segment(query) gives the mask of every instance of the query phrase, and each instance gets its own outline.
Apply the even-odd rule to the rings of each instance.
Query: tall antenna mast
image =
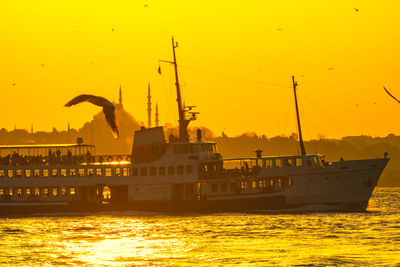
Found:
[[[174,39],[172,36],[172,40],[173,56],[174,60],[173,63],[175,71],[175,77],[176,83],[175,83],[177,91],[177,100],[179,116],[179,141],[181,142],[185,142],[189,141],[189,135],[188,137],[187,127],[190,121],[185,119],[185,110],[182,104],[181,94],[179,81],[178,78],[178,73],[176,57],[175,50],[178,46],[178,43],[175,43]]]
[[[300,121],[298,106],[297,99],[296,88],[298,85],[296,81],[295,80],[294,76],[292,76],[293,87],[294,91],[295,102],[296,110],[297,120],[299,136],[300,146],[301,151],[301,155],[306,155],[306,153],[302,136]]]
[[[179,116],[179,142],[188,142],[189,140],[189,135],[187,130],[188,124],[189,126],[190,121],[195,120],[198,113],[199,112],[190,111],[196,106],[185,106],[182,102],[180,86],[178,77],[178,73],[176,57],[175,48],[179,47],[177,42],[175,43],[174,39],[172,36],[172,41],[173,55],[174,61],[159,60],[159,62],[164,62],[169,63],[174,65],[175,74],[175,78],[176,82],[175,82],[177,93],[177,100]],[[159,72],[161,75],[161,70],[159,66]],[[189,116],[186,116],[186,112],[188,112]]]

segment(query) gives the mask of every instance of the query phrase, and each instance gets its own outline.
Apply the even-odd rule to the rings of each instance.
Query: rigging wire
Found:
[[[290,102],[287,112],[284,125],[284,132],[286,132],[287,124],[290,112],[291,112],[291,109],[293,100],[294,99],[290,98]],[[278,156],[280,156],[283,149],[284,142],[285,143],[287,142],[286,138],[282,138],[280,144],[280,146]]]
[[[187,66],[181,65],[176,65],[182,68],[214,76],[230,79],[246,82],[252,83],[272,86],[284,88],[291,88],[291,86],[273,83],[257,81],[248,79],[241,78],[223,74],[220,74],[203,70]],[[319,108],[307,98],[304,94],[300,93],[303,98],[304,98],[311,104],[333,124],[341,131],[346,135],[349,136],[349,134],[328,116]],[[373,154],[359,143],[358,143],[368,154],[373,155]],[[289,111],[288,112],[286,117],[284,129],[286,130],[287,123]],[[310,131],[308,123],[305,118],[308,134],[310,134]],[[281,143],[279,153],[280,156],[283,144]],[[316,149],[314,142],[312,145],[314,149],[314,151],[317,151],[317,147]]]
[[[174,72],[171,66],[171,64],[169,70],[169,74],[170,78],[169,76],[170,81],[173,81],[174,79]],[[173,88],[174,89],[173,87],[172,89],[172,84],[173,83],[169,82],[169,92],[174,92]],[[176,126],[176,122],[179,120],[177,120],[175,112],[172,112],[174,119],[175,124]],[[172,98],[173,100],[173,95]]]
[[[343,133],[347,136],[350,136],[347,132],[336,123],[327,115],[316,105],[303,94],[301,94],[303,98],[304,98],[315,108],[324,116],[333,124]],[[376,156],[376,154],[375,154],[369,150],[361,143],[356,140],[354,140],[352,141],[361,147],[361,148],[371,156]]]
[[[307,134],[311,137],[311,132],[309,124],[307,118],[307,116],[303,116],[304,121],[306,128]],[[315,142],[312,142],[311,138],[310,141],[309,142],[313,149],[315,154],[317,154],[318,149],[317,148]],[[299,105],[300,113],[303,114],[304,114],[303,108]]]
[[[210,75],[224,78],[229,79],[252,83],[272,86],[284,88],[291,88],[291,86],[284,85],[280,84],[265,82],[258,81],[247,79],[231,76],[223,74],[220,74],[199,69],[187,66],[180,65],[176,65],[178,66],[185,69]],[[307,98],[304,94],[299,91],[298,91],[301,95],[304,98],[312,105],[325,117],[341,131],[346,135],[349,136],[349,134],[329,117],[317,106]],[[360,145],[368,154],[373,155],[370,151],[366,149],[363,145],[357,142],[359,146]],[[288,110],[285,122],[284,130],[286,130],[287,123],[289,111]],[[310,131],[308,123],[306,119],[305,118],[306,127],[307,125],[308,134],[310,134]],[[279,155],[280,155],[282,148],[283,144],[283,140],[280,146]],[[314,151],[317,151],[317,147],[316,149],[314,142],[312,145],[314,149]],[[171,108],[169,104],[168,104],[170,109],[171,111]],[[164,87],[164,91],[165,93],[165,89]],[[289,109],[290,111],[290,107],[289,105]]]
[[[302,93],[300,93],[303,98],[305,99],[312,105],[332,123],[341,131],[346,135],[348,135],[348,133],[336,123],[327,115],[321,110],[323,109],[321,109],[310,100]]]
[[[251,80],[249,79],[240,78],[232,76],[221,74],[211,72],[202,70],[196,68],[180,65],[178,65],[179,67],[194,71],[210,75],[221,77],[229,79],[237,80],[246,82],[259,84],[272,86],[286,88],[292,88],[289,86],[280,84],[264,82]]]
[[[180,71],[180,79],[181,81],[179,85],[180,85],[180,87],[185,89],[186,90],[181,90],[181,92],[183,99],[183,104],[188,105],[187,103],[191,103],[191,97],[190,93],[191,93],[186,81],[184,82],[182,82],[186,79],[184,79],[185,75],[184,72]]]
[[[170,102],[172,102],[168,100],[170,99],[168,96],[166,88],[165,81],[163,75],[159,75],[161,76],[161,80],[163,89],[165,96],[165,97],[167,100],[168,111],[166,120],[165,121],[167,122],[170,115],[173,114],[171,115],[175,118],[174,112],[172,112],[172,108]]]

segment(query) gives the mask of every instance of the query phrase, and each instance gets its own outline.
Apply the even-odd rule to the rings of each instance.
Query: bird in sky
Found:
[[[334,70],[336,68],[334,67],[329,67],[328,70]]]
[[[354,9],[357,13],[359,10],[360,9],[354,8]]]
[[[65,106],[68,107],[87,101],[95,105],[103,107],[103,111],[107,122],[115,139],[119,139],[119,134],[118,125],[115,114],[115,107],[113,103],[102,97],[98,96],[83,94],[74,98],[68,102]]]
[[[400,101],[395,97],[384,87],[383,87],[387,94],[397,101],[398,102],[400,103]]]

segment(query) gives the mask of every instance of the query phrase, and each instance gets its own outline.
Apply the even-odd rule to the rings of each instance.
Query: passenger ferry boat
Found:
[[[225,159],[217,151],[216,143],[202,140],[201,131],[197,131],[197,141],[190,141],[187,129],[189,122],[195,119],[197,113],[191,112],[191,108],[182,105],[175,52],[176,45],[172,39],[174,61],[170,62],[175,66],[175,72],[179,118],[179,137],[170,136],[167,141],[162,127],[144,128],[135,132],[133,146],[131,155],[108,156],[96,155],[93,146],[84,144],[79,140],[74,144],[54,145],[0,146],[0,214],[88,212],[131,210],[166,212],[222,212],[285,209],[309,205],[322,204],[341,210],[365,210],[372,193],[382,172],[389,160],[386,153],[383,158],[332,162],[325,162],[324,157],[317,154],[306,154],[302,138],[297,106],[296,83],[293,77],[293,84],[298,122],[301,155],[270,157],[263,157],[261,150],[256,151],[256,157]]]

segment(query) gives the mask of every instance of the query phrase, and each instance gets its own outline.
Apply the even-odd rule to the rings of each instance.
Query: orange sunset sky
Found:
[[[66,102],[80,93],[96,94],[118,102],[118,87],[122,86],[125,109],[140,121],[147,122],[146,106],[147,84],[151,84],[153,104],[158,101],[161,125],[167,122],[176,124],[177,116],[172,66],[161,62],[162,76],[157,73],[159,59],[172,60],[171,35],[178,41],[177,57],[184,100],[187,105],[196,105],[201,116],[190,126],[206,126],[219,136],[222,131],[231,136],[252,131],[270,137],[296,131],[293,95],[290,78],[294,74],[299,84],[298,90],[304,139],[313,139],[322,133],[331,138],[353,135],[385,136],[390,133],[400,134],[400,105],[384,92],[383,87],[389,88],[392,94],[400,98],[399,66],[400,62],[400,0],[366,1],[233,1],[166,1],[93,1],[62,0],[58,1],[0,1],[0,85],[1,89],[0,128],[11,130],[15,127],[29,129],[33,123],[34,131],[65,130],[69,121],[72,128],[79,128],[102,109],[87,103],[69,108],[63,107]]]

